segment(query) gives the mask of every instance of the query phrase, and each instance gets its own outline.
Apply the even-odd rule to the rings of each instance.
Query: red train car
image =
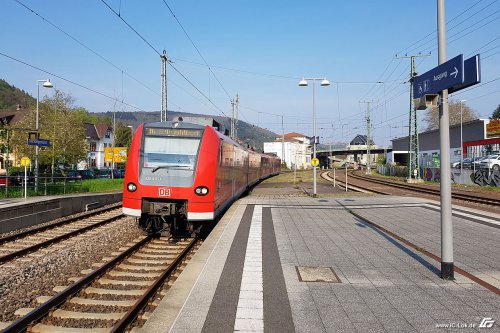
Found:
[[[143,124],[135,131],[129,153],[125,176],[123,196],[123,213],[138,218],[140,226],[150,232],[168,229],[181,230],[185,229],[193,233],[198,232],[204,223],[212,221],[225,209],[251,186],[260,180],[279,173],[281,160],[277,157],[258,153],[245,148],[235,141],[219,132],[211,126],[205,126],[179,121],[169,121]]]

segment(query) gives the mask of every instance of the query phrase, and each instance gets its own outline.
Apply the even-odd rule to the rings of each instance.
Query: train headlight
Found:
[[[127,186],[127,190],[130,192],[134,192],[138,189],[137,188],[136,184],[132,183],[128,183]]]
[[[199,186],[195,188],[195,194],[200,196],[204,196],[208,194],[209,191],[207,187],[205,186]]]

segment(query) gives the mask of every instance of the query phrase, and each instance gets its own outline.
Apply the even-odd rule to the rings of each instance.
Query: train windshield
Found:
[[[194,170],[197,155],[200,142],[200,138],[174,137],[154,137],[146,136],[144,143],[144,152],[143,167],[153,169],[152,172],[161,169],[171,169]]]

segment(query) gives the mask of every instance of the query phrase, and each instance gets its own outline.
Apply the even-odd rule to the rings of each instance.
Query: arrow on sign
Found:
[[[458,71],[457,67],[454,67],[455,71],[450,73],[450,75],[454,75],[454,78],[456,78],[458,74],[459,71]]]

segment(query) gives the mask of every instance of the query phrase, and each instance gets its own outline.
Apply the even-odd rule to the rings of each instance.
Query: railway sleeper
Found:
[[[39,323],[31,327],[29,331],[33,333],[108,333],[110,329],[108,328],[97,328],[99,327],[91,328],[72,328],[59,326],[55,326]]]

